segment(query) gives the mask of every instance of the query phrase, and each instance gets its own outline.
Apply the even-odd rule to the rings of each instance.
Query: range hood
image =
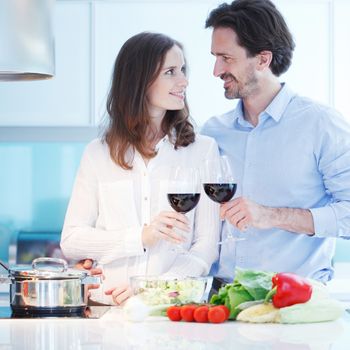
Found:
[[[9,81],[32,80],[48,79],[54,76],[55,66],[53,27],[52,19],[55,0],[0,0],[0,81]]]

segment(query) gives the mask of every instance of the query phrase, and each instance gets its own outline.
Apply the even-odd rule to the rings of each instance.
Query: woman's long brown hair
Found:
[[[146,136],[152,133],[147,105],[147,91],[150,85],[155,81],[161,70],[167,53],[175,44],[182,49],[182,45],[166,35],[155,33],[143,32],[132,37],[124,43],[116,59],[112,79],[112,83],[107,100],[107,110],[109,118],[109,125],[104,134],[104,139],[108,144],[111,157],[115,163],[125,169],[132,169],[132,160],[126,156],[129,149],[133,151],[137,150],[143,157],[152,158],[157,154],[149,148],[149,140]],[[188,106],[185,99],[185,107],[181,110],[168,110],[163,118],[161,126],[162,132],[169,137],[175,148],[185,147],[194,142],[195,136],[193,127],[189,120]]]

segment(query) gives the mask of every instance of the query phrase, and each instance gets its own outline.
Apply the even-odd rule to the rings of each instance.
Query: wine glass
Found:
[[[233,173],[227,156],[220,156],[218,159],[206,160],[204,167],[203,184],[204,190],[207,196],[216,203],[223,204],[231,200],[235,193],[237,188],[237,184],[234,179]],[[227,242],[238,241],[246,239],[238,235],[234,236],[230,228],[230,224],[225,219],[226,238],[217,244],[223,244]]]
[[[175,211],[180,213],[185,214],[195,208],[199,201],[200,197],[200,179],[199,172],[198,168],[190,167],[176,166],[171,169],[167,196],[169,204]],[[186,252],[184,248],[178,245],[175,250],[182,253]],[[179,235],[179,230],[175,229],[175,230]]]

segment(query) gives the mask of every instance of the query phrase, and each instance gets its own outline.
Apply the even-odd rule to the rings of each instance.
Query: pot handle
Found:
[[[87,276],[81,280],[81,283],[84,284],[102,284],[102,280],[101,275],[97,275],[93,276],[91,275],[89,275]]]
[[[63,272],[67,271],[68,267],[68,265],[66,261],[62,259],[57,258],[41,257],[39,258],[37,258],[32,261],[32,266],[33,270],[40,272],[41,271],[52,271],[49,269],[41,267],[37,267],[37,264],[40,263],[50,263],[60,265],[62,265],[62,270],[57,272]]]
[[[0,284],[12,284],[12,282],[11,278],[5,275],[0,275]]]

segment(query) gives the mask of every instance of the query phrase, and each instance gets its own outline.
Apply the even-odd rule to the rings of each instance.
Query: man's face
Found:
[[[255,67],[257,59],[256,57],[247,57],[246,49],[238,45],[236,32],[229,28],[219,27],[213,30],[211,52],[216,58],[213,74],[214,76],[219,77],[224,81],[225,97],[229,99],[242,98],[247,98],[256,92],[258,88],[258,81]]]

